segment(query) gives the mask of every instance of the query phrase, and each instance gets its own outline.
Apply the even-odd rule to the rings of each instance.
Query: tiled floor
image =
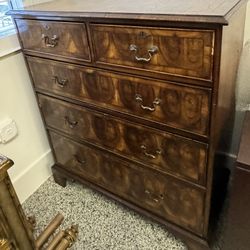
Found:
[[[83,250],[136,250],[182,250],[186,249],[182,242],[166,231],[164,227],[130,210],[110,199],[79,184],[69,182],[65,189],[54,183],[53,178],[50,178],[23,204],[26,215],[35,215],[37,220],[37,232],[38,234],[59,211],[66,217],[61,227],[65,228],[73,223],[79,225],[79,237],[72,249]],[[217,246],[212,249],[220,249]]]

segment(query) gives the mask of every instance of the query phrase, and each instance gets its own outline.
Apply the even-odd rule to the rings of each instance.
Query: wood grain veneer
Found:
[[[141,161],[145,164],[150,164],[151,167],[180,176],[201,184],[205,183],[206,174],[207,154],[208,145],[190,140],[189,139],[172,134],[154,130],[150,128],[115,118],[111,116],[84,108],[48,97],[39,94],[38,98],[42,112],[44,115],[47,126],[64,132],[74,137],[92,142],[97,145],[128,157],[134,159]]]
[[[68,170],[84,178],[93,182],[107,190],[132,202],[179,225],[181,225],[196,233],[200,234],[203,220],[203,207],[204,191],[173,179],[169,179],[156,172],[152,172],[144,168],[125,163],[118,158],[112,157],[108,154],[102,153],[96,149],[90,148],[83,144],[76,143],[53,132],[50,132],[51,138],[54,145],[55,155],[58,163]]]
[[[58,0],[23,9],[9,11],[14,18],[19,32],[19,37],[44,121],[56,161],[53,170],[55,181],[65,187],[67,178],[73,178],[94,188],[130,207],[166,225],[170,230],[183,239],[190,249],[209,249],[211,197],[221,190],[212,190],[212,185],[215,178],[215,153],[220,150],[220,145],[229,145],[230,141],[231,121],[233,121],[234,86],[238,61],[242,45],[246,4],[245,0],[173,1],[152,0],[140,1],[122,1],[106,0],[102,1]]]
[[[211,90],[205,88],[186,86],[168,82],[158,82],[154,79],[150,80],[117,74],[71,65],[67,65],[54,62],[50,62],[43,60],[29,57],[27,60],[34,80],[36,89],[49,91],[53,93],[82,101],[96,104],[99,106],[141,117],[165,124],[168,126],[180,129],[206,137],[209,135],[209,126],[211,95]]]
[[[191,30],[157,28],[110,25],[92,24],[90,28],[96,62],[99,64],[105,64],[116,65],[152,71],[161,74],[169,74],[193,77],[211,81],[212,79],[213,56],[214,38],[214,32],[210,30]],[[150,64],[143,63],[152,56]],[[149,53],[154,47],[156,52]],[[130,48],[134,45],[134,51]]]
[[[62,57],[68,57],[77,60],[90,61],[90,53],[88,44],[86,28],[84,23],[67,23],[47,21],[21,20],[16,21],[18,31],[20,35],[20,41],[22,42],[24,50],[29,50],[33,51],[40,52],[47,54],[53,54],[58,55]]]

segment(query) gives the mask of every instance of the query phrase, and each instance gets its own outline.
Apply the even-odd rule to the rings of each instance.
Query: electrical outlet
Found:
[[[9,118],[8,118],[0,122],[0,142],[4,144],[8,142],[14,138],[17,134],[17,127],[15,121]]]

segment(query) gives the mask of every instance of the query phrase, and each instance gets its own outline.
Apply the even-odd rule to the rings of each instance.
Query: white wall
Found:
[[[15,120],[18,128],[18,136],[7,144],[0,144],[0,153],[7,156],[16,162],[9,172],[19,198],[22,202],[38,188],[50,175],[50,167],[53,163],[53,161],[50,149],[36,102],[22,54],[18,53],[0,59],[0,122],[7,117],[11,118]]]
[[[248,4],[246,16],[245,31],[245,42],[250,39],[250,1],[248,1]]]

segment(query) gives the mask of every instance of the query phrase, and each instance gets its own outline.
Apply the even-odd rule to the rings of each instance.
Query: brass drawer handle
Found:
[[[76,162],[82,165],[85,165],[86,164],[86,160],[83,160],[78,157],[78,155],[74,154],[76,155],[73,155]]]
[[[161,150],[157,149],[159,150],[156,150],[155,155],[151,154],[147,152],[147,147],[145,145],[141,145],[141,149],[143,150],[143,154],[147,157],[151,159],[156,159],[157,156],[161,154]]]
[[[158,203],[162,200],[164,200],[164,195],[163,194],[157,195],[153,194],[153,193],[146,189],[145,191],[145,195],[146,193],[154,202]]]
[[[63,88],[67,85],[68,81],[68,79],[60,79],[56,76],[55,76],[51,79],[53,79],[56,85],[62,88]]]
[[[161,101],[159,98],[155,98],[155,99],[152,104],[153,106],[154,107],[144,106],[143,103],[143,99],[141,95],[137,94],[136,93],[135,98],[136,102],[141,103],[140,107],[144,110],[151,111],[149,112],[154,112],[156,110],[156,106],[159,105],[160,105]]]
[[[71,121],[68,116],[65,116],[64,119],[66,124],[69,125],[70,128],[72,129],[76,127],[78,123],[78,121]]]
[[[44,34],[42,34],[42,40],[43,40],[46,47],[48,47],[52,48],[56,47],[58,43],[58,39],[59,39],[57,35],[52,35],[54,36],[50,38],[50,37]]]
[[[135,60],[139,62],[150,62],[153,55],[157,53],[159,49],[158,48],[157,46],[153,46],[149,49],[148,49],[147,53],[148,51],[148,57],[144,58],[146,57],[141,57],[137,56],[138,48],[135,44],[131,44],[129,47],[129,50],[133,52],[135,52]]]

